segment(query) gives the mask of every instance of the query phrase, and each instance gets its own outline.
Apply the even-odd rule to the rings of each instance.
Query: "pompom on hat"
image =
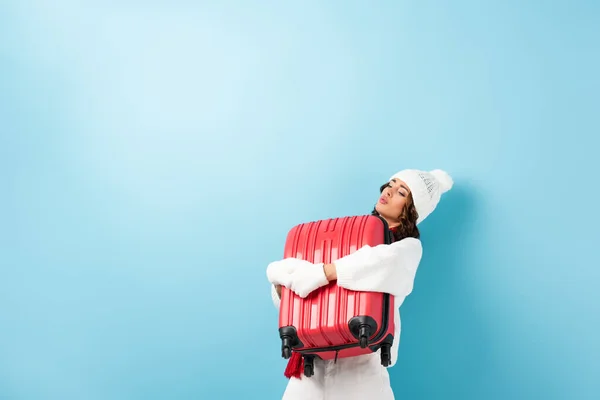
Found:
[[[416,210],[419,215],[417,224],[421,223],[427,216],[433,212],[440,200],[442,194],[448,191],[452,188],[454,182],[450,175],[445,171],[438,169],[433,170],[428,172],[414,169],[405,169],[393,175],[390,180],[397,178],[403,181],[409,188],[412,194]]]

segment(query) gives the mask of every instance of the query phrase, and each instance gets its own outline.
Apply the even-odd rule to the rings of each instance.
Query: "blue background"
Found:
[[[402,168],[446,169],[457,183],[421,227],[425,251],[413,293],[402,306],[403,330],[399,363],[390,372],[398,399],[596,399],[600,397],[598,210],[599,5],[591,1],[316,2],[25,2],[8,0],[0,5],[0,275],[0,399],[279,399],[285,385],[275,311],[265,273],[266,264],[281,257],[287,230],[297,222],[371,211],[379,185]]]

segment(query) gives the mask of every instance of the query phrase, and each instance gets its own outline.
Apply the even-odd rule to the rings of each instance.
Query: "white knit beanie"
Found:
[[[451,189],[453,185],[453,180],[447,172],[438,169],[427,172],[413,169],[407,169],[398,172],[391,177],[390,180],[396,178],[405,182],[408,186],[412,194],[416,210],[419,215],[417,224],[423,221],[436,207],[440,200],[441,195]]]

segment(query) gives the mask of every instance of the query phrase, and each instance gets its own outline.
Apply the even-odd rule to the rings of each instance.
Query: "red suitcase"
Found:
[[[313,366],[314,356],[325,360],[349,357],[372,353],[381,349],[381,362],[385,367],[390,364],[390,349],[393,343],[394,323],[394,297],[388,294],[373,292],[356,292],[339,287],[334,281],[302,299],[286,287],[282,287],[279,320],[279,331],[282,344],[282,356],[286,359],[290,358],[292,351],[300,353],[304,360],[304,374],[309,377],[313,375]],[[315,263],[330,263],[357,250],[365,245],[373,246],[392,243],[392,236],[385,221],[379,217],[371,215],[365,215],[324,220],[300,224],[292,228],[288,234],[285,246],[284,258],[296,257]]]

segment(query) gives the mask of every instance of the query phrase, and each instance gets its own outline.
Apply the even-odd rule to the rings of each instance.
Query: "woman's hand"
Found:
[[[291,283],[292,275],[298,268],[306,268],[307,265],[313,265],[313,264],[303,260],[294,258],[288,258],[270,263],[267,268],[267,277],[270,283],[283,286],[289,288]]]
[[[324,264],[322,263],[314,264],[304,260],[293,258],[289,258],[268,264],[267,275],[269,280],[275,287],[278,295],[281,296],[281,288],[282,286],[290,289],[299,296],[303,298],[307,297],[311,292],[337,279],[336,268],[334,264]]]
[[[303,298],[307,297],[310,293],[319,288],[328,284],[329,282],[325,274],[324,265],[323,263],[314,264],[312,263],[306,263],[308,264],[298,267],[291,275],[291,284],[289,288],[299,296]]]

